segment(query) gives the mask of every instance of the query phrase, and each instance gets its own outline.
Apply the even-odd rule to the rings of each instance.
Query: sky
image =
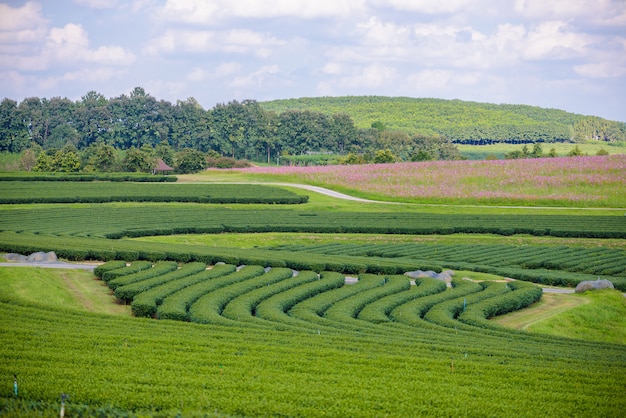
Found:
[[[0,97],[20,101],[27,97],[67,97],[75,102],[91,90],[110,98],[130,93],[137,85],[153,96],[173,103],[193,97],[206,109],[228,101],[250,99],[260,101],[303,97],[372,95],[443,98],[493,103],[528,104],[626,122],[626,0],[72,0],[0,1]]]

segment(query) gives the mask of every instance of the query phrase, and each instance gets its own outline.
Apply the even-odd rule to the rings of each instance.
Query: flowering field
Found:
[[[567,206],[626,207],[626,155],[605,156],[567,157],[511,160],[471,161],[440,161],[388,164],[300,167],[252,167],[241,171],[245,173],[256,173],[288,178],[289,180],[330,187],[364,196],[381,199],[430,203],[466,203],[517,204]]]

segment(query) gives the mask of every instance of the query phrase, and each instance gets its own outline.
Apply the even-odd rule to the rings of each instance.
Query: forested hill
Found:
[[[344,113],[350,116],[358,128],[368,128],[373,126],[413,134],[432,135],[437,134],[445,136],[454,142],[481,144],[496,142],[547,142],[575,140],[580,141],[594,139],[608,141],[626,141],[626,124],[607,120],[598,117],[575,114],[560,110],[524,105],[494,104],[442,99],[374,96],[344,96],[337,97],[302,98],[261,102],[262,108],[279,113],[290,110],[306,110],[328,114]]]

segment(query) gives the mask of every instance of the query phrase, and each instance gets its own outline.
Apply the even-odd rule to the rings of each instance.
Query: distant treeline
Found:
[[[599,117],[578,115],[560,110],[524,105],[494,104],[441,99],[375,96],[345,96],[339,97],[305,98],[269,101],[261,104],[263,108],[279,113],[289,110],[307,110],[331,114],[340,111],[350,115],[358,129],[382,124],[387,129],[413,134],[430,135],[441,135],[456,143],[483,145],[500,142],[513,143],[560,142],[582,142],[590,140],[607,141],[626,141],[626,123],[611,121]]]
[[[282,156],[324,153],[345,156],[351,161],[402,160],[451,159],[461,157],[452,143],[533,142],[576,141],[590,140],[619,141],[626,140],[626,125],[594,117],[586,117],[557,110],[525,106],[497,105],[445,100],[374,97],[349,97],[289,100],[260,103],[253,100],[234,101],[204,110],[193,97],[173,104],[153,97],[137,86],[130,94],[108,99],[93,90],[75,102],[65,98],[28,98],[19,103],[6,97],[0,104],[0,151],[18,153],[27,149],[58,150],[68,146],[81,150],[104,145],[123,150],[169,147],[175,152],[190,150],[236,159],[275,162]]]

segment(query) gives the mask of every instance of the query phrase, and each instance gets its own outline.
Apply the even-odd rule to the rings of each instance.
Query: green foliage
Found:
[[[578,145],[576,145],[568,154],[568,156],[573,157],[580,156],[584,155],[582,151],[580,149]]]
[[[278,100],[262,103],[263,109],[279,112],[302,110],[316,111],[331,114],[340,111],[350,115],[358,128],[365,129],[372,127],[382,130],[402,131],[410,135],[415,134],[430,136],[437,134],[459,143],[485,144],[497,142],[512,142],[510,143],[569,141],[572,135],[573,127],[586,117],[559,110],[520,105],[501,105],[453,100],[427,99],[400,97],[363,96],[347,96]],[[624,128],[617,122],[604,121],[608,124]]]
[[[396,156],[394,156],[390,149],[385,149],[383,150],[379,150],[375,152],[375,155],[373,161],[375,163],[392,163],[396,161]]]
[[[116,202],[178,202],[223,203],[297,204],[304,203],[308,200],[307,196],[299,195],[277,187],[259,185],[217,184],[199,184],[169,185],[147,184],[135,182],[111,182],[99,181],[94,183],[89,181],[81,182],[60,181],[52,183],[41,181],[21,181],[25,177],[10,177],[4,181],[0,181],[0,204],[50,203],[93,203]],[[65,180],[75,180],[70,177]]]
[[[471,214],[404,212],[311,212],[300,210],[273,208],[264,212],[254,209],[237,209],[191,205],[173,207],[166,204],[143,206],[111,206],[105,211],[96,206],[74,207],[50,207],[14,208],[4,211],[0,221],[0,231],[18,231],[54,235],[73,235],[114,238],[189,233],[254,232],[370,233],[385,234],[421,234],[488,233],[500,235],[529,234],[539,236],[549,236],[579,238],[624,238],[626,234],[626,225],[620,217],[613,216],[569,215],[528,215],[521,217],[514,214]]]
[[[177,172],[182,173],[192,173],[200,171],[207,167],[207,163],[205,155],[200,151],[195,150],[191,149],[186,149],[179,152],[174,156],[174,165]]]
[[[133,147],[126,151],[122,164],[124,171],[149,173],[156,167],[156,160],[152,153],[144,148],[138,149]]]
[[[140,317],[148,317],[156,315],[158,308],[167,297],[190,286],[229,274],[235,272],[235,266],[231,265],[221,264],[216,265],[211,268],[192,275],[186,275],[190,268],[195,270],[195,263],[189,264],[194,267],[186,267],[181,268],[181,277],[175,277],[169,276],[161,283],[142,291],[134,296],[131,304],[131,308],[134,315]]]
[[[588,116],[582,118],[575,123],[573,128],[574,132],[574,140],[577,142],[593,141],[612,142],[620,141],[621,142],[626,141],[626,124],[614,121],[610,121],[594,116]]]

